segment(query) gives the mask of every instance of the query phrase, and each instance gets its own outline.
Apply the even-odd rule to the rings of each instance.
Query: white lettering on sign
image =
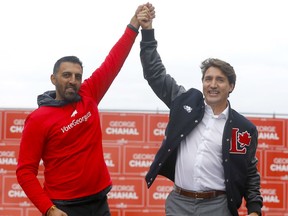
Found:
[[[112,127],[128,127],[132,128],[137,126],[136,125],[135,121],[112,121],[108,124]]]
[[[273,159],[273,164],[270,165],[270,170],[275,172],[279,171],[280,172],[288,172],[288,158],[279,158],[277,157]]]
[[[15,151],[0,151],[0,157],[15,157]]]
[[[17,161],[16,158],[0,158],[0,165],[17,165]]]
[[[260,132],[258,138],[259,139],[274,140],[278,140],[281,138],[279,138],[277,133],[266,133]]]
[[[151,166],[152,162],[153,161],[139,160],[130,160],[129,162],[129,166],[132,167],[144,167],[146,168]]]
[[[284,165],[283,163],[283,165],[277,164],[271,164],[270,166],[270,170],[275,172],[279,171],[280,172],[288,172],[288,165]]]
[[[106,128],[105,132],[107,133],[105,134],[114,135],[139,135],[139,133],[137,129],[138,128],[113,128],[109,127],[107,128]]]
[[[154,194],[153,192],[153,199],[156,200],[166,200],[169,194],[168,192],[164,193],[155,192]]]
[[[104,159],[111,159],[111,153],[104,153]]]
[[[277,195],[273,196],[274,195],[264,195],[262,196],[263,198],[263,202],[266,203],[280,203],[280,201]]]
[[[113,161],[114,160],[109,159],[105,159],[105,164],[106,162],[107,167],[115,167],[115,165]]]
[[[276,127],[274,126],[257,126],[257,130],[260,132],[276,132]]]
[[[8,191],[8,197],[13,198],[27,198],[26,194],[24,192],[19,184],[15,184],[15,183],[11,185],[11,190]]]
[[[137,192],[109,192],[108,195],[108,199],[123,199],[138,200],[139,198],[136,193]]]

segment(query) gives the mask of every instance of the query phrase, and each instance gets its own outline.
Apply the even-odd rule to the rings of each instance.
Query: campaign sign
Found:
[[[24,126],[25,120],[27,117],[31,112],[32,111],[5,111],[4,114],[4,139],[10,140],[20,139],[22,135],[22,133]]]
[[[121,216],[121,210],[117,209],[110,209],[111,216]]]
[[[9,172],[13,172],[14,175],[16,169],[18,156],[19,150],[19,146],[1,145],[0,146],[0,162],[1,172],[5,172],[5,173]]]
[[[144,200],[145,194],[143,193],[144,189],[144,179],[140,177],[139,178],[117,177],[113,177],[112,175],[112,180],[113,186],[110,192],[107,194],[108,198],[109,205],[113,208],[124,208],[139,207],[143,207],[144,205]]]
[[[266,178],[286,180],[288,180],[288,150],[284,151],[278,150],[267,150],[263,153],[265,153],[264,160],[265,165],[264,166],[264,173]]]
[[[21,187],[18,183],[15,175],[7,175],[3,176],[3,195],[2,193],[3,199],[3,204],[14,204],[25,203],[30,203],[30,202],[25,193]],[[29,207],[30,204],[28,204]]]
[[[277,210],[283,210],[287,208],[287,190],[285,186],[285,183],[280,181],[262,181],[261,183],[261,187],[260,191],[263,198],[263,211],[272,212],[270,211]]]
[[[2,113],[3,113],[0,109],[0,139],[1,141],[3,139],[2,134],[3,128],[4,122],[3,124]]]
[[[2,182],[2,187],[3,185],[2,192],[3,199],[2,202],[4,204],[16,204],[23,207],[29,207],[34,206],[26,195],[22,188],[19,184],[17,180],[15,175],[3,175]],[[38,175],[38,177],[37,177],[41,185],[43,185],[44,179],[43,175]]]
[[[168,122],[168,118],[169,118],[168,114],[150,114],[147,116],[148,120],[148,126],[147,130],[148,134],[148,142],[150,143],[157,142],[161,143],[165,135],[165,130],[167,126]]]
[[[165,214],[165,210],[150,210],[146,209],[144,210],[123,210],[123,216],[164,216]]]
[[[153,184],[152,185],[148,190],[147,188],[147,203],[148,207],[154,207],[165,208],[165,203],[168,196],[173,189],[173,182],[165,178],[157,177]]]
[[[264,214],[261,215],[266,216],[288,216],[288,211],[287,211],[283,210],[285,211],[282,211],[278,212],[280,211],[275,212],[271,211],[273,212],[268,212]]]
[[[26,209],[26,216],[43,216],[43,214],[36,208],[32,208],[30,207]]]
[[[155,157],[155,155],[158,149],[157,147],[137,145],[133,146],[129,146],[125,145],[124,148],[124,174],[136,174],[144,176],[148,171]]]
[[[105,144],[104,143],[103,148],[104,159],[110,173],[113,174],[120,174],[121,170],[120,171],[121,165],[121,159],[120,161],[121,155],[121,146],[116,146]]]
[[[145,115],[143,114],[137,114],[115,113],[101,113],[100,116],[101,120],[103,137],[102,137],[104,142],[113,142],[111,141],[125,143],[132,141],[133,142],[144,142],[145,136]]]
[[[23,211],[23,209],[21,208],[5,207],[2,207],[1,205],[0,210],[0,215],[3,216],[24,216]]]
[[[256,125],[258,132],[258,146],[263,148],[274,147],[284,147],[285,145],[285,120],[283,119],[255,118],[248,118]]]

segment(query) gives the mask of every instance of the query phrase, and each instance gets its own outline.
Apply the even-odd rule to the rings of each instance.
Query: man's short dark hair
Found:
[[[233,67],[228,63],[219,59],[213,58],[208,58],[202,62],[200,66],[202,73],[202,82],[204,78],[204,76],[206,72],[209,67],[215,67],[221,70],[225,75],[227,77],[230,84],[234,84],[235,87],[236,81],[236,74]]]
[[[66,56],[64,57],[63,57],[56,61],[55,65],[54,63],[53,74],[56,74],[58,71],[62,62],[69,62],[77,64],[79,64],[83,70],[83,66],[82,63],[78,57],[74,56]]]

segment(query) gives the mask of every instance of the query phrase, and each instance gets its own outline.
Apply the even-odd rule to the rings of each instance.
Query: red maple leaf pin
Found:
[[[238,136],[238,140],[241,146],[249,146],[250,144],[251,138],[250,134],[246,131],[245,132],[239,133]]]

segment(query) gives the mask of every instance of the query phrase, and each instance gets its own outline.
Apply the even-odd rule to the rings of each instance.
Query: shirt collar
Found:
[[[206,114],[215,118],[221,118],[228,119],[229,113],[229,102],[228,105],[222,113],[218,115],[214,115],[213,111],[210,105],[207,104],[206,101],[204,101],[205,105],[205,110]]]

